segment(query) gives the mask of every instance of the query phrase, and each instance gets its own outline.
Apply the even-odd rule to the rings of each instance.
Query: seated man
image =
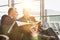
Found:
[[[35,19],[34,17],[29,15],[31,10],[30,9],[23,9],[23,17],[20,18],[19,21],[22,21],[23,22],[31,23],[31,24],[24,25],[22,27],[23,30],[26,30],[22,32],[23,33],[23,37],[22,38],[23,40],[33,40],[32,38],[36,38],[38,36],[38,32],[37,31],[31,32],[32,29],[31,28],[33,25],[35,25],[36,20]],[[39,39],[37,38],[37,40]],[[38,28],[38,26],[37,27]],[[34,35],[34,34],[36,34]],[[38,30],[38,29],[37,29]],[[35,39],[34,40],[35,40]]]
[[[23,17],[20,18],[19,21],[26,22],[32,22],[30,21],[35,22],[36,21],[34,17],[29,15],[31,14],[30,13],[31,9],[23,9]]]
[[[14,25],[10,33],[9,34],[7,33],[13,23],[16,19],[18,14],[16,10],[16,8],[9,8],[8,13],[8,15],[3,15],[1,19],[2,32],[2,34],[8,35],[9,36],[9,40],[18,40],[18,34],[17,36],[18,32],[18,28],[16,22]],[[2,40],[4,40],[3,38]]]
[[[8,11],[8,15],[3,15],[1,19],[1,24],[3,28],[3,32],[6,33],[7,33],[7,32],[9,28],[15,20],[18,14],[17,13],[17,12],[15,8],[10,8]]]

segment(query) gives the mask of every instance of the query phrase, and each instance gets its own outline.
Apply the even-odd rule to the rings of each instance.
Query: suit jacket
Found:
[[[22,33],[23,35],[22,40],[31,40],[31,38],[32,38],[30,29],[32,26],[32,24],[26,24],[28,25],[23,25],[22,28],[23,29]],[[29,19],[26,19],[24,16],[20,18],[19,21],[23,22],[27,22],[27,20],[29,20],[35,22],[36,22],[35,18],[31,16]]]
[[[13,23],[15,20],[16,19],[13,19],[7,15],[3,15],[1,21],[2,30],[2,34],[4,34],[8,36],[9,36],[9,40],[18,40],[18,37],[21,37],[19,36],[20,34],[19,29],[16,23],[14,25],[10,33],[8,35],[7,31],[8,31],[10,27]],[[4,39],[2,38],[2,40],[6,40]]]
[[[29,20],[35,22],[36,22],[35,18],[32,16],[27,19],[23,16],[23,17],[20,18],[19,21],[26,22],[28,21],[26,20]]]

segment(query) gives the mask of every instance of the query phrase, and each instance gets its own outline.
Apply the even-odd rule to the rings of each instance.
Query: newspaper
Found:
[[[32,24],[27,22],[16,21],[17,25],[20,26],[27,25],[28,24]]]

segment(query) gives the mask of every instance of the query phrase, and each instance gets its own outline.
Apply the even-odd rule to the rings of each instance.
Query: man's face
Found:
[[[16,18],[18,15],[18,13],[16,9],[12,9],[14,10],[11,10],[11,12],[14,18]]]
[[[29,17],[30,11],[31,10],[26,10],[28,9],[24,10],[23,9],[23,13],[25,17]]]

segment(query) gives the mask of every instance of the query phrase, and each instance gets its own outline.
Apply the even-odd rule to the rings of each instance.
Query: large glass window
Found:
[[[1,0],[0,2],[0,6],[5,5],[9,4],[8,3],[8,0]]]
[[[23,8],[27,8],[31,9],[31,11],[30,15],[33,16],[38,20],[40,20],[40,2],[41,1],[37,0],[32,1],[34,0],[27,1],[29,0],[25,1],[27,0],[15,0],[15,3],[19,3],[14,6],[17,8],[18,12],[19,13],[18,18],[22,16],[23,16]]]
[[[1,0],[0,3],[0,20],[2,16],[2,15],[7,14],[8,8],[8,0]]]
[[[45,14],[47,15],[45,15],[47,19],[47,23],[49,23],[50,27],[51,27],[57,30],[57,31],[60,35],[59,31],[60,33],[60,5],[59,7],[60,3],[60,0],[45,0],[45,11],[46,9]],[[54,26],[53,27],[53,25],[54,25]]]
[[[51,0],[53,1],[49,0],[45,0],[45,11],[46,9],[45,14],[48,14],[46,15],[47,17],[47,22],[58,22],[56,23],[60,22],[60,15],[59,17],[60,13],[60,5],[59,7],[60,3],[59,0]]]

